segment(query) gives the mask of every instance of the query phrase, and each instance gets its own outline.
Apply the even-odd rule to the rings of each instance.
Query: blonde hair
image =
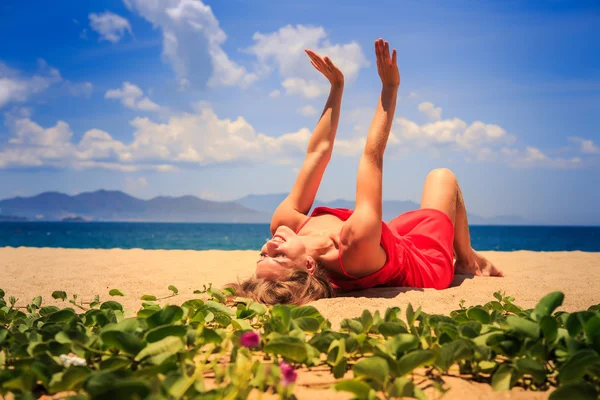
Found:
[[[317,263],[315,267],[313,276],[303,269],[292,269],[288,275],[286,280],[272,280],[260,279],[254,276],[246,280],[228,284],[225,287],[233,288],[236,292],[237,296],[250,298],[256,301],[267,305],[282,304],[288,304],[301,305],[314,300],[334,297],[335,291],[328,278],[324,268]]]

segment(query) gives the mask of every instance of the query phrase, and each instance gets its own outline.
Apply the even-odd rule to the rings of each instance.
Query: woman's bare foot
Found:
[[[503,277],[504,275],[501,270],[500,270],[484,257],[473,250],[469,257],[462,259],[457,259],[454,265],[455,274],[469,274],[479,276],[490,276]]]

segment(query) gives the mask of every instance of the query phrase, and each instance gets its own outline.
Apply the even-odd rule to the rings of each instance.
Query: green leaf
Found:
[[[107,302],[103,302],[100,307],[101,310],[108,309],[114,310],[117,311],[123,311],[123,308],[121,304],[117,302],[113,301],[105,301]]]
[[[112,289],[109,291],[109,295],[112,296],[124,296],[124,294],[118,289]]]
[[[348,380],[341,381],[335,384],[334,389],[337,391],[344,391],[349,392],[354,394],[358,400],[368,400],[370,391],[372,390],[370,386],[366,383],[356,379]]]
[[[363,326],[359,321],[352,319],[343,319],[341,323],[341,328],[357,334],[359,334],[363,332]]]
[[[486,324],[490,323],[490,316],[488,312],[484,309],[480,307],[472,307],[467,310],[466,314],[468,318],[479,322],[482,324]]]
[[[572,313],[567,317],[566,321],[566,325],[569,335],[573,337],[577,336],[581,332],[583,331],[583,328],[589,319],[595,316],[594,312],[585,311],[576,312]]]
[[[62,375],[60,381],[56,382],[50,386],[50,392],[55,393],[67,391],[78,391],[83,385],[83,384],[90,374],[91,373],[90,369],[84,366],[70,366]]]
[[[321,323],[317,318],[309,317],[302,317],[304,318],[300,318],[294,319],[294,321],[301,330],[308,332],[316,332],[318,331],[321,324]]]
[[[288,336],[281,336],[271,340],[265,345],[263,349],[265,353],[277,354],[296,362],[304,362],[307,357],[307,351],[305,342],[297,338]]]
[[[506,317],[507,323],[511,327],[513,331],[534,339],[539,339],[540,330],[539,326],[534,322],[526,319],[511,315]]]
[[[127,358],[120,356],[113,356],[100,362],[100,370],[105,371],[111,371],[128,368],[132,362]]]
[[[475,338],[479,336],[482,328],[482,324],[480,322],[476,321],[469,321],[459,326],[459,330],[461,335],[464,337],[471,338]]]
[[[365,358],[359,361],[351,368],[356,378],[366,378],[378,384],[375,388],[378,389],[385,386],[389,378],[389,367],[387,361],[383,358],[376,356]]]
[[[513,368],[507,364],[502,364],[493,375],[491,384],[494,391],[505,391],[510,390],[513,385],[516,378]]]
[[[553,343],[557,336],[559,325],[555,318],[551,316],[544,316],[539,319],[539,325],[543,334],[544,338],[545,338],[547,343]]]
[[[370,331],[370,330],[373,325],[373,317],[372,315],[369,311],[365,309],[362,313],[360,319],[360,321],[363,327],[363,332],[361,333],[366,333]]]
[[[228,307],[223,304],[210,300],[205,302],[203,306],[199,309],[205,310],[206,309],[210,310],[214,313],[218,313],[218,312],[233,316],[235,315],[235,311],[232,309]],[[278,306],[274,306],[273,308],[277,307]]]
[[[118,400],[141,399],[147,398],[150,393],[150,388],[149,384],[146,380],[139,378],[120,378],[114,372],[104,372],[95,373],[91,375],[84,385],[87,392],[96,400]]]
[[[384,315],[384,320],[385,322],[389,322],[394,321],[399,319],[399,314],[401,313],[401,309],[398,307],[390,307],[392,308],[387,308]]]
[[[587,341],[591,346],[593,348],[598,352],[600,352],[600,316],[593,316],[585,323],[584,327],[584,331]]]
[[[261,315],[262,315],[266,314],[267,310],[267,307],[261,303],[253,302],[248,307],[249,310],[256,312],[256,314]]]
[[[5,294],[5,291],[4,290],[0,289],[0,299],[4,298]]]
[[[55,291],[52,293],[52,297],[55,299],[60,299],[64,301],[67,297],[67,293],[64,291]]]
[[[413,381],[403,377],[399,377],[401,378],[396,378],[390,387],[388,391],[389,396],[393,398],[402,398],[406,397],[415,398],[415,386]]]
[[[492,295],[500,302],[502,302],[502,296],[500,292],[496,292]]]
[[[183,340],[179,337],[169,336],[156,342],[149,344],[138,353],[135,358],[135,361],[141,361],[149,357],[150,363],[157,365],[161,364],[164,360],[184,349],[184,345]]]
[[[570,384],[562,385],[550,394],[549,400],[597,400],[599,396],[597,389],[591,384],[583,381],[571,383]]]
[[[185,374],[178,374],[177,376],[165,381],[165,385],[171,398],[178,399],[182,398],[186,392],[195,381],[195,376],[188,376]]]
[[[415,319],[415,313],[413,309],[412,304],[409,303],[407,307],[406,314],[408,325],[412,327],[413,324]]]
[[[109,331],[102,332],[100,336],[104,344],[110,348],[114,348],[122,351],[126,353],[131,355],[135,355],[139,353],[144,347],[144,343],[138,338],[133,334],[128,332],[116,330],[107,330]]]
[[[171,305],[166,306],[166,307],[150,316],[146,320],[149,327],[152,328],[163,325],[170,325],[176,322],[181,320],[184,314],[182,307]]]
[[[345,374],[347,370],[347,360],[345,357],[341,357],[343,358],[337,363],[335,365],[332,369],[332,372],[335,379],[339,379],[343,377]]]
[[[455,363],[462,360],[473,359],[473,351],[467,340],[463,339],[458,339],[458,340],[447,343],[436,350],[437,355],[436,360],[436,365],[444,371],[446,371]]]
[[[150,343],[159,341],[169,336],[184,337],[187,332],[187,327],[179,325],[162,325],[164,326],[159,326],[148,331],[145,336],[145,340]]]
[[[538,321],[543,317],[552,315],[555,309],[559,307],[563,304],[564,296],[563,292],[552,292],[541,299],[536,306],[531,316],[533,320]]]
[[[311,306],[302,306],[300,307],[296,307],[291,309],[291,318],[294,319],[309,317],[318,318],[323,316],[320,313],[315,307]]]
[[[9,332],[9,330],[1,326],[0,327],[0,346],[5,341],[8,336]]]
[[[546,380],[546,370],[544,366],[538,361],[531,358],[524,357],[517,360],[514,364],[517,371],[522,375],[526,374],[531,375],[533,379],[537,384],[543,384]]]
[[[113,330],[131,333],[135,333],[139,326],[140,325],[138,319],[134,318],[126,318],[119,322],[115,323],[108,324],[103,328],[103,332]]]
[[[382,334],[386,338],[388,338],[401,333],[408,333],[408,331],[404,325],[398,320],[393,322],[384,322],[378,325],[378,329],[380,334]]]
[[[143,295],[142,297],[141,295],[141,300],[149,301],[153,301],[157,300],[156,296],[152,295]]]
[[[211,297],[215,299],[219,302],[222,303],[226,303],[226,298],[224,294],[218,289],[212,287],[208,289],[207,292]]]
[[[56,312],[49,315],[48,318],[47,322],[66,322],[76,318],[76,315],[74,310],[70,308],[66,308]]]
[[[593,349],[583,349],[578,351],[574,354],[560,367],[558,376],[559,380],[562,384],[571,383],[583,377],[587,372],[589,367],[597,363],[600,363],[600,357]]]
[[[178,294],[178,289],[173,285],[169,285],[168,288],[168,290],[172,291],[174,294]]]
[[[312,306],[302,306],[302,307],[291,308],[291,317],[298,327],[304,331],[311,332],[315,332],[319,329],[321,322],[324,319],[317,309]]]
[[[36,306],[36,308],[40,308],[42,301],[42,297],[40,296],[36,296],[32,301],[32,305]]]
[[[436,358],[436,354],[431,350],[415,350],[403,356],[398,362],[395,372],[397,376],[402,376],[407,374],[411,372],[415,369],[424,366],[433,364]]]
[[[60,310],[58,309],[60,308],[53,306],[45,306],[40,308],[39,313],[42,317],[47,316]]]
[[[399,358],[402,354],[417,348],[419,344],[419,339],[415,336],[411,334],[406,333],[402,333],[388,339],[385,344],[388,351],[394,358]]]
[[[337,339],[332,341],[327,352],[327,361],[333,365],[337,365],[343,359],[346,352],[345,339]]]
[[[248,331],[253,330],[253,328],[248,321],[241,319],[232,319],[232,324],[236,330],[241,331]]]

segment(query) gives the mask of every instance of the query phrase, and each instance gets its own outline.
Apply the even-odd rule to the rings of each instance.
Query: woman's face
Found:
[[[272,239],[268,240],[262,248],[256,269],[256,277],[269,280],[284,280],[289,273],[291,269],[306,269],[311,275],[314,268],[314,260],[308,256],[305,245],[294,231],[285,226],[280,226],[276,231]]]

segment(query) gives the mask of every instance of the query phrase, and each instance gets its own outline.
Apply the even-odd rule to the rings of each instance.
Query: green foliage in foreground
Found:
[[[78,302],[76,295],[69,302],[77,308],[44,307],[40,296],[24,307],[16,307],[17,299],[10,297],[7,304],[4,291],[0,290],[0,394],[12,393],[18,398],[38,397],[44,394],[67,393],[77,399],[184,398],[203,399],[247,397],[252,390],[276,393],[282,398],[293,397],[295,374],[291,367],[327,365],[338,382],[331,389],[350,392],[358,399],[406,397],[426,398],[411,378],[416,368],[440,391],[446,390],[441,383],[445,374],[460,374],[463,378],[491,384],[495,390],[507,390],[516,385],[532,390],[545,390],[555,387],[550,399],[597,399],[600,391],[600,305],[575,313],[555,312],[565,297],[558,291],[544,297],[533,310],[525,310],[513,303],[514,299],[494,292],[495,299],[482,306],[464,307],[464,302],[448,316],[428,314],[409,305],[403,315],[398,307],[387,309],[383,315],[365,310],[360,317],[343,320],[340,331],[335,331],[313,306],[274,306],[269,308],[248,299],[236,298],[233,307],[226,306],[226,298],[235,294],[210,288],[193,292],[203,294],[204,299],[188,300],[180,306],[168,305],[161,308],[155,301],[145,301],[136,315],[124,313],[122,305],[113,300],[101,302],[98,295],[89,303]],[[51,296],[67,302],[66,292],[56,291]],[[123,296],[121,291],[114,289],[109,292],[111,296]],[[144,295],[143,300],[157,300],[155,295]],[[169,285],[173,297],[178,289]]]

